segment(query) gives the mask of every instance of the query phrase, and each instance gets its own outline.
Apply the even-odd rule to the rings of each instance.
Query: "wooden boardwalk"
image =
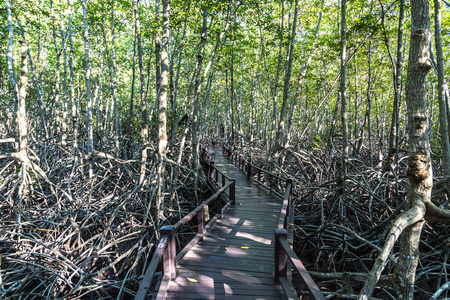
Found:
[[[273,270],[274,252],[274,229],[276,228],[281,207],[281,200],[266,189],[248,180],[246,174],[224,157],[221,150],[215,149],[215,167],[231,178],[236,178],[236,203],[211,228],[205,235],[203,240],[191,249],[177,265],[177,276],[175,280],[169,282],[166,299],[285,299],[286,297],[280,286],[274,284]]]

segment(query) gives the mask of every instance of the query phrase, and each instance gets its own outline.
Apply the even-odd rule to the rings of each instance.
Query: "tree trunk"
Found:
[[[349,151],[348,140],[348,119],[347,102],[346,79],[347,58],[346,41],[346,0],[341,0],[341,56],[340,89],[341,111],[342,133],[343,136],[342,141],[343,152],[342,153],[342,164],[340,172],[340,190],[341,198],[345,203],[346,197],[346,190],[347,168]],[[341,218],[343,217],[341,214]]]
[[[393,84],[394,82],[394,99],[390,135],[389,141],[388,162],[386,166],[392,173],[395,167],[397,154],[398,150],[399,128],[399,115],[401,95],[402,79],[403,57],[402,49],[403,39],[403,24],[404,16],[405,0],[401,0],[400,2],[399,23],[398,27],[397,48],[397,54],[396,65],[393,73],[394,77]]]
[[[124,150],[125,154],[128,155],[128,153],[132,159],[133,155],[133,149],[132,144],[133,134],[132,136],[133,130],[133,120],[134,114],[133,116],[134,102],[135,83],[136,73],[136,34],[133,43],[133,49],[132,70],[132,78],[131,89],[130,98],[129,113],[127,131],[128,138],[126,144],[127,145]]]
[[[429,46],[431,38],[429,7],[429,2],[425,0],[412,0],[411,5],[411,32],[407,79],[405,88],[406,94],[409,141],[409,160],[407,174],[410,184],[408,191],[408,196],[410,208],[396,219],[387,237],[384,247],[376,260],[368,279],[360,295],[360,299],[369,299],[385,265],[387,258],[400,234],[402,235],[397,265],[394,275],[394,285],[397,295],[397,299],[414,299],[415,272],[419,256],[419,244],[421,231],[426,210],[425,205],[431,202],[431,193],[433,182],[433,175],[430,151],[429,130],[429,119],[427,103],[426,77],[431,67],[429,60]]]
[[[117,90],[116,75],[115,52],[115,41],[114,12],[114,0],[111,3],[111,38],[112,36],[111,54],[108,47],[105,28],[104,11],[102,1],[102,26],[103,40],[108,61],[108,67],[110,75],[110,84],[112,93],[113,101],[114,123],[114,152],[116,156],[119,156],[119,149],[120,145],[119,140],[119,120],[117,100]]]
[[[181,40],[182,40],[182,44],[179,50],[176,75],[172,93],[173,94],[172,105],[172,114],[173,116],[171,124],[171,136],[170,147],[174,146],[176,142],[177,133],[178,129],[177,105],[178,89],[178,85],[181,66],[182,56],[184,48],[184,42],[186,35],[187,19],[185,19],[184,22],[183,34]]]
[[[42,129],[44,130],[44,135],[46,139],[49,139],[49,135],[47,125],[46,112],[45,114],[46,107],[43,98],[41,90],[37,79],[36,72],[30,52],[27,46],[27,51],[28,61],[30,66],[32,77],[33,84],[36,92],[36,95],[37,105],[39,109],[39,115],[41,122]],[[21,29],[21,33],[23,41],[27,40],[25,36],[25,31],[22,26],[20,20],[17,15],[17,13],[15,13],[15,17],[18,25],[19,25]]]
[[[207,37],[207,23],[208,11],[206,7],[203,12],[203,18],[201,36],[197,58],[197,62],[195,70],[195,85],[193,105],[192,122],[192,131],[191,129],[193,148],[193,164],[194,170],[199,171],[200,166],[199,159],[199,151],[198,130],[198,126],[199,102],[199,95],[201,87],[202,81],[201,73],[204,55],[204,48],[206,43]]]
[[[323,11],[324,0],[322,0],[321,8],[318,19],[315,31],[314,39],[313,39],[310,52],[303,68],[298,77],[297,82],[297,86],[293,101],[294,101],[292,109],[290,109],[288,120],[287,128],[286,132],[287,132],[286,136],[285,149],[289,146],[292,136],[292,127],[294,114],[298,103],[298,99],[300,96],[300,92],[303,86],[303,82],[306,75],[314,53],[315,47],[320,26],[322,17]]]
[[[281,145],[283,142],[283,135],[285,126],[284,117],[288,104],[289,92],[290,80],[292,72],[293,56],[294,49],[296,36],[297,23],[298,7],[298,0],[296,0],[295,3],[294,18],[292,30],[292,35],[289,52],[289,56],[287,64],[287,68],[285,74],[284,86],[283,95],[283,100],[279,118],[278,126],[275,140],[275,144]]]
[[[69,43],[70,47],[69,56],[69,64],[70,82],[71,90],[70,97],[72,108],[71,113],[72,111],[72,117],[73,139],[73,148],[76,149],[78,148],[78,115],[77,102],[75,98],[75,88],[73,68],[73,42],[72,23],[71,19],[72,13],[72,8],[70,0],[68,0],[68,17]]]
[[[15,101],[15,106],[17,105],[18,101],[18,93],[19,93],[15,78],[14,72],[13,59],[13,26],[12,22],[11,11],[10,0],[6,0],[7,17],[8,21],[8,26],[9,36],[7,54],[8,70],[11,84],[12,88],[13,97]]]
[[[61,47],[63,47],[63,85],[63,115],[62,132],[61,143],[63,147],[67,146],[68,124],[68,104],[67,99],[68,95],[67,84],[67,47],[66,34],[63,29],[64,27],[63,21],[64,15],[61,7],[60,17],[61,21],[61,27],[60,31],[61,37]]]
[[[278,92],[279,79],[281,71],[282,46],[283,39],[284,33],[284,1],[281,1],[282,7],[282,14],[281,19],[280,30],[281,34],[278,47],[278,53],[277,72],[272,92],[273,106],[273,114],[271,130],[271,137],[273,133],[272,133],[275,129],[277,112]]]
[[[57,133],[64,135],[64,131],[59,133],[62,124],[64,124],[64,120],[60,120],[60,105],[59,101],[60,95],[60,59],[61,53],[58,47],[57,39],[56,35],[55,16],[53,4],[53,0],[50,0],[51,15],[52,25],[52,29],[53,43],[56,55],[55,69],[54,88],[54,95],[52,103],[56,106],[56,129]],[[65,141],[63,137],[61,137],[61,143],[65,145]]]
[[[167,118],[166,114],[167,108],[167,87],[169,80],[169,51],[168,53],[170,33],[169,29],[170,19],[170,0],[163,0],[163,31],[161,43],[161,80],[158,105],[158,151],[159,157],[158,172],[157,176],[158,180],[158,191],[156,204],[157,220],[158,225],[163,220],[164,216],[164,176],[165,162],[167,150]]]
[[[445,92],[446,88],[444,68],[444,59],[442,46],[441,27],[441,0],[435,0],[435,41],[438,77],[438,87],[439,109],[439,123],[442,152],[444,167],[443,176],[450,176],[450,151],[449,138],[448,125],[449,121],[447,118],[447,107],[445,97]]]
[[[86,125],[88,137],[87,138],[87,152],[92,155],[93,152],[93,128],[92,107],[90,85],[90,81],[89,50],[89,36],[87,18],[87,13],[86,0],[82,0],[83,15],[84,27],[84,40],[85,62],[86,66],[85,67],[86,92]]]
[[[161,73],[161,58],[160,49],[161,47],[160,42],[161,44],[160,37],[160,32],[157,28],[155,35],[155,77],[156,91],[157,95],[160,91]],[[160,23],[160,2],[159,0],[155,0],[155,23],[157,27],[158,28]]]
[[[167,119],[166,115],[167,105],[168,71],[169,67],[168,50],[170,34],[169,28],[170,20],[170,0],[163,0],[163,31],[161,45],[161,80],[158,107],[158,137],[159,141],[158,148],[158,152],[160,159],[158,167],[158,172],[157,176],[158,180],[158,190],[156,207],[158,224],[163,220],[164,206],[164,180],[165,158],[166,156],[168,139],[167,134]]]
[[[142,148],[141,166],[140,175],[140,179],[139,183],[142,184],[144,181],[146,170],[146,163],[148,155],[148,114],[146,101],[144,97],[144,89],[145,85],[144,78],[143,55],[142,51],[141,36],[139,14],[138,7],[139,5],[138,0],[134,0],[133,3],[135,20],[136,36],[138,51],[139,77],[140,87],[139,91],[141,107],[141,126]]]

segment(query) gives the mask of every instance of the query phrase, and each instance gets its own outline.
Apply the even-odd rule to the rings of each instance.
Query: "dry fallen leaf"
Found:
[[[239,248],[243,249],[250,249],[250,247],[246,246],[243,246]]]
[[[187,280],[190,282],[197,283],[200,282],[196,279],[187,277]]]

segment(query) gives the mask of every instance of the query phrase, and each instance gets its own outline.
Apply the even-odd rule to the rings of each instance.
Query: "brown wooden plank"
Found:
[[[177,292],[175,293],[170,293],[166,299],[188,299],[207,300],[211,299],[218,300],[275,300],[284,299],[284,297],[280,294],[276,296],[261,296],[239,295],[220,295],[201,293],[181,293]]]
[[[270,285],[274,285],[274,280],[272,275],[270,274],[259,273],[255,272],[251,274],[240,271],[230,270],[222,270],[217,268],[213,269],[209,268],[203,270],[199,267],[192,266],[188,268],[185,266],[180,266],[178,275],[175,281],[179,281],[181,277],[188,278],[192,278],[197,280],[201,283],[209,280],[213,280],[214,282],[227,283],[239,283],[249,285],[261,284]]]

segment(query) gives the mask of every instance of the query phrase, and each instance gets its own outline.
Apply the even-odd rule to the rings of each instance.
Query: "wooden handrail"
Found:
[[[285,229],[287,230],[289,222],[289,218],[291,214],[292,198],[292,180],[293,179],[290,178],[286,179],[286,186],[285,193],[283,199],[282,207],[280,213],[277,229]]]
[[[317,286],[304,266],[287,241],[287,231],[284,229],[276,229],[275,232],[275,270],[275,281],[281,285],[286,295],[290,299],[298,299],[297,295],[293,295],[289,286],[287,283],[287,260],[289,259],[300,275],[302,286],[299,288],[308,290],[313,299],[320,300],[325,299]]]
[[[163,281],[167,282],[176,278],[176,264],[197,242],[201,240],[213,223],[219,219],[227,208],[234,204],[235,200],[235,179],[227,177],[223,175],[221,188],[210,197],[199,205],[191,212],[176,223],[175,225],[162,227],[160,231],[161,238],[153,257],[142,281],[137,294],[134,300],[141,300],[148,299],[148,292],[150,288],[157,269],[162,259],[163,261]],[[175,236],[178,229],[191,220],[197,215],[198,225],[197,235],[182,249],[178,255],[176,253],[176,240]],[[214,217],[204,227],[204,222],[203,209],[214,201],[217,203],[218,211]],[[222,202],[222,196],[228,189],[228,201],[224,207]],[[167,284],[161,284],[158,295],[166,293]],[[215,174],[219,174],[213,163],[208,165],[216,170]],[[225,179],[228,181],[225,185]]]
[[[136,296],[135,299],[147,299],[148,292],[150,288],[154,278],[155,274],[167,248],[168,235],[163,235],[165,236],[161,236],[160,242],[159,242],[156,250],[155,251],[150,264],[146,271],[145,275],[141,283]]]

